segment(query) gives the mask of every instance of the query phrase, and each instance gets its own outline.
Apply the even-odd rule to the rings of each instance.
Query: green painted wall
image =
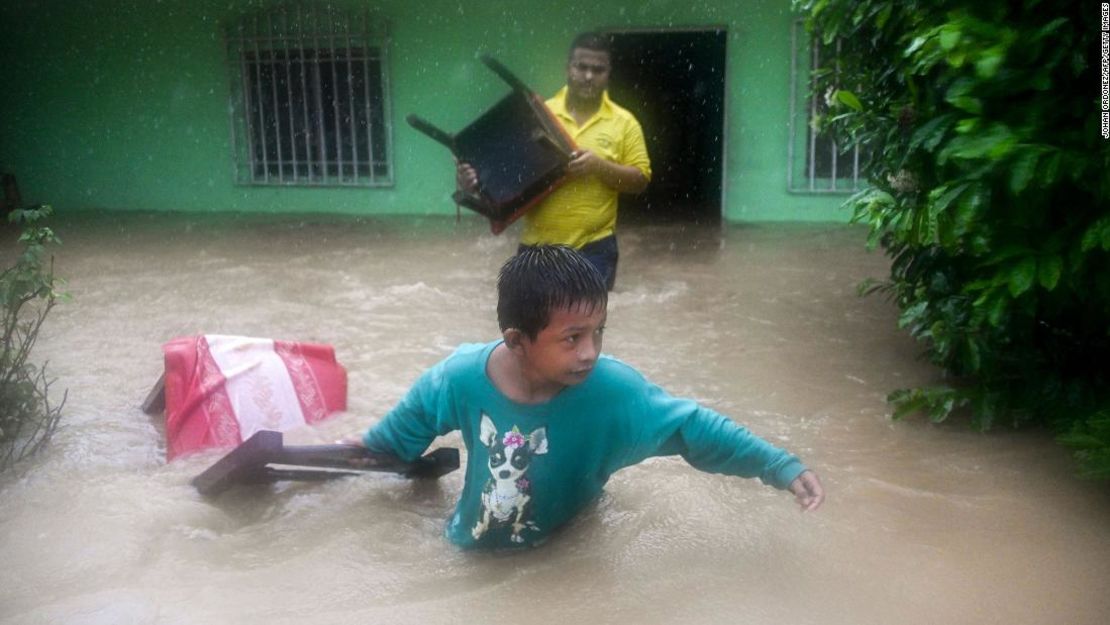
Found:
[[[566,47],[575,33],[592,28],[628,29],[722,27],[728,30],[725,217],[732,221],[847,221],[842,197],[786,193],[791,19],[788,0],[650,0],[603,5],[590,0],[568,0],[556,4],[539,0],[384,0],[369,4],[390,22],[390,86],[393,111],[394,187],[377,189],[244,187],[233,184],[224,26],[243,12],[264,4],[242,0],[96,0],[78,3],[60,0],[25,1],[0,5],[0,57],[3,63],[4,98],[0,99],[0,170],[16,174],[26,202],[48,202],[63,210],[101,208],[131,210],[329,212],[365,214],[452,214],[453,167],[448,152],[404,124],[403,115],[414,111],[448,129],[458,129],[507,91],[503,83],[473,58],[479,50],[492,52],[541,93],[549,94],[562,85]],[[344,2],[361,9],[366,3]]]

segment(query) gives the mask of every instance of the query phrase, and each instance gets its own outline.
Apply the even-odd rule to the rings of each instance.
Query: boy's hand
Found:
[[[813,511],[820,507],[825,498],[825,493],[818,477],[813,471],[806,470],[790,484],[789,489],[794,495],[803,512]]]
[[[346,436],[336,441],[336,444],[353,446],[362,448],[366,447],[360,434],[355,434]],[[368,458],[353,458],[348,460],[348,464],[356,468],[365,467],[370,465],[370,462]]]

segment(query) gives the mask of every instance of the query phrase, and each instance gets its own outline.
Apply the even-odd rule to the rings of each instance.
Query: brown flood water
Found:
[[[517,556],[459,552],[442,538],[443,524],[461,487],[461,470],[433,484],[382,475],[241,491],[213,503],[201,499],[188,482],[221,454],[208,453],[165,464],[162,432],[138,407],[161,370],[160,344],[179,335],[222,333],[331,343],[350,372],[350,409],[319,426],[288,435],[294,442],[327,442],[373,423],[423,370],[463,342],[495,338],[493,276],[515,245],[515,232],[494,238],[477,221],[243,217],[235,219],[136,214],[59,219],[58,269],[74,299],[53,311],[34,354],[69,392],[64,424],[51,447],[22,474],[0,481],[0,624],[168,624],[651,623],[844,624],[1104,624],[1110,604],[1110,499],[1105,486],[1074,479],[1068,455],[1043,432],[974,433],[959,424],[890,421],[886,392],[935,377],[911,340],[895,328],[896,310],[880,297],[859,298],[855,287],[863,278],[885,276],[886,259],[863,249],[864,232],[858,228],[802,226],[729,227],[722,231],[678,226],[632,227],[623,232],[621,270],[612,300],[605,348],[677,394],[693,396],[801,456],[823,476],[830,498],[819,513],[801,515],[788,495],[749,481],[697,472],[677,458],[656,459],[616,474],[603,498],[545,546]],[[11,259],[11,233],[4,231],[0,259]]]

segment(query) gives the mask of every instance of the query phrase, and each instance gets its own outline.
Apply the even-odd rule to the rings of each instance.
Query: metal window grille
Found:
[[[847,148],[840,147],[827,133],[814,130],[814,121],[827,113],[828,107],[820,85],[837,84],[839,69],[837,61],[840,48],[840,40],[827,45],[822,42],[820,37],[807,37],[802,20],[793,23],[792,40],[790,112],[790,132],[788,148],[787,181],[789,191],[813,193],[849,193],[858,190],[867,183],[860,178],[861,149],[858,145]],[[819,82],[820,75],[827,77]],[[799,131],[805,129],[804,135]]]
[[[387,68],[387,37],[385,21],[374,19],[368,9],[356,14],[328,5],[286,4],[241,18],[227,29],[227,44],[231,81],[230,111],[234,174],[238,184],[258,185],[355,186],[392,186],[392,133]]]

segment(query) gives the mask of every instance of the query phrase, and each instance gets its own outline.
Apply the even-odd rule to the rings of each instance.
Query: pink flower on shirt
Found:
[[[515,428],[512,431],[506,432],[503,439],[504,447],[513,449],[525,446],[526,442],[522,434]]]

